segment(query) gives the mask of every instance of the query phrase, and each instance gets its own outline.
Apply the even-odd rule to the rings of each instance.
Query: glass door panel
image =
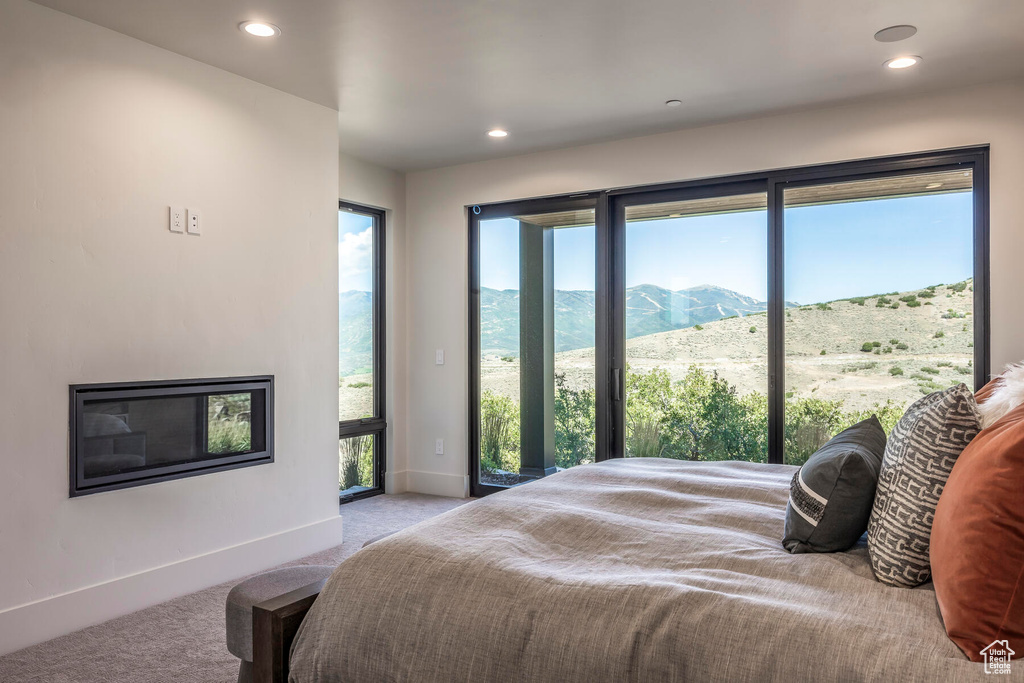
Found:
[[[768,377],[767,272],[767,193],[756,193],[627,206],[625,210],[625,453],[627,457],[664,457],[689,460],[740,460],[768,462],[767,408]]]
[[[595,238],[594,209],[587,209],[480,220],[479,225],[479,261],[480,419],[479,484],[507,488],[595,459]]]
[[[972,385],[974,370],[974,207],[972,170],[956,170],[787,188],[785,192],[785,391],[784,462],[799,465],[832,436],[860,420],[877,415],[888,433],[910,403],[923,395],[963,382]]]

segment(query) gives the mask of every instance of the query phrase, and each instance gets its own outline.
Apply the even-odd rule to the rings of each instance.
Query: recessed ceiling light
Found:
[[[879,42],[888,43],[901,41],[909,38],[913,36],[917,33],[917,28],[911,25],[895,25],[880,30],[874,34],[874,39]]]
[[[920,56],[902,56],[886,61],[885,66],[891,69],[896,69],[896,70],[909,68],[917,64],[922,61]]]
[[[263,22],[251,21],[246,21],[239,25],[240,30],[257,37],[275,37],[281,35],[281,30],[275,25]]]
[[[508,136],[508,132],[502,129],[493,129],[487,132],[490,137],[495,138],[503,138]]]
[[[682,101],[677,99],[670,99],[665,102],[665,105],[669,107],[678,107],[682,105]]]

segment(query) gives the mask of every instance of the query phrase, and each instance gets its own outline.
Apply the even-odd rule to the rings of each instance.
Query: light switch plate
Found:
[[[184,208],[175,206],[169,206],[169,231],[176,233],[184,233],[185,231],[186,216]]]
[[[201,225],[200,214],[198,210],[189,209],[187,219],[187,232],[191,235],[201,235]]]
[[[444,365],[444,349],[437,349],[435,353],[435,365]]]

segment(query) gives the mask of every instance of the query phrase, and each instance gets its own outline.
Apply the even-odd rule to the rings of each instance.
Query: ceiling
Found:
[[[1017,0],[503,0],[35,0],[41,4],[338,110],[342,151],[391,168],[412,170],[567,146],[893,93],[948,88],[1024,75],[1024,2]],[[878,29],[903,22],[918,26],[918,35],[900,43],[883,44],[872,39]],[[260,40],[239,32],[238,23],[252,18],[274,23],[282,29],[281,37]],[[899,54],[921,54],[923,63],[904,72],[882,68],[883,61]],[[510,135],[497,141],[484,135],[492,127],[508,128]],[[680,99],[683,106],[666,108],[667,99]]]

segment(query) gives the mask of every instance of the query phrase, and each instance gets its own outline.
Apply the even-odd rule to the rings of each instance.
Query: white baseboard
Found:
[[[149,570],[0,611],[0,655],[5,654],[193,592],[264,570],[340,544],[342,540],[342,517],[335,517],[326,520],[176,562]]]
[[[469,475],[460,475],[406,470],[407,491],[447,497],[464,498],[469,497]]]
[[[407,474],[406,470],[394,472],[385,471],[385,491],[387,494],[402,493],[408,491]]]

